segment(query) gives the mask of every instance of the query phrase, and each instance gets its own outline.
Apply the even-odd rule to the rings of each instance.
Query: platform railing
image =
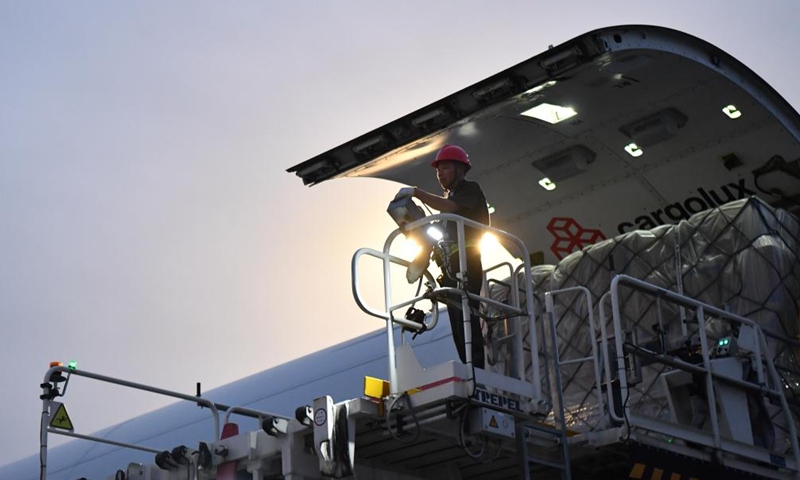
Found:
[[[209,408],[213,425],[213,436],[212,443],[220,440],[220,411],[226,412],[225,417],[226,424],[231,414],[235,414],[262,420],[266,418],[289,420],[289,418],[240,406],[230,406],[214,402],[201,396],[199,392],[194,396],[139,383],[86,371],[71,367],[53,366],[45,373],[44,380],[40,385],[42,392],[40,396],[42,403],[42,409],[40,429],[40,479],[45,480],[47,473],[47,462],[48,438],[49,434],[56,434],[115,446],[158,454],[161,450],[143,445],[126,442],[90,435],[76,433],[71,430],[51,427],[51,416],[57,413],[52,411],[57,399],[65,396],[72,375],[132,389],[143,391],[191,402],[203,407]]]
[[[563,432],[567,429],[561,372],[563,366],[585,363],[591,363],[594,376],[594,389],[597,397],[598,411],[602,413],[605,409],[602,392],[601,365],[602,361],[595,336],[598,331],[593,311],[593,298],[588,288],[581,286],[577,286],[551,291],[545,293],[545,306],[549,319],[549,324],[551,332],[552,358],[555,382],[553,400],[557,400],[558,411],[560,412]],[[557,318],[557,309],[554,300],[556,296],[569,293],[580,293],[584,298],[589,321],[588,339],[591,346],[591,355],[561,361],[558,349]]]
[[[497,264],[484,269],[483,276],[483,291],[488,294],[491,290],[491,284],[499,285],[509,290],[509,305],[516,309],[521,310],[520,299],[520,291],[517,277],[514,266],[509,262],[501,262]],[[511,323],[509,318],[498,318],[497,320],[503,322],[503,337],[494,340],[496,346],[511,341],[513,347],[514,369],[511,373],[519,378],[525,375],[524,368],[524,344],[522,334],[521,326],[519,322]],[[489,274],[506,267],[508,271],[507,281],[503,281],[492,278],[489,278]]]
[[[454,297],[460,297],[462,311],[465,345],[472,345],[471,323],[473,320],[468,301],[476,300],[503,313],[486,321],[512,318],[527,319],[529,327],[529,339],[533,352],[538,350],[539,340],[537,335],[529,254],[526,246],[519,238],[501,230],[452,214],[441,213],[429,216],[406,225],[391,232],[384,243],[383,251],[363,248],[356,251],[351,262],[352,288],[356,303],[367,314],[386,320],[390,385],[392,395],[397,393],[397,365],[395,355],[394,329],[399,326],[418,331],[435,327],[438,317],[437,301],[449,294]],[[452,222],[456,224],[457,238],[455,244],[458,249],[459,272],[467,272],[465,226],[492,233],[505,242],[516,247],[524,261],[526,303],[524,309],[470,293],[465,288],[437,287],[429,270],[424,272],[430,291],[394,305],[392,298],[391,269],[392,264],[408,267],[411,262],[390,254],[393,241],[402,234],[408,234],[437,222]],[[359,286],[358,263],[365,254],[383,260],[384,307],[382,311],[370,306],[363,300]],[[424,299],[431,300],[434,305],[432,319],[425,325],[402,318],[395,318],[393,312]],[[532,356],[534,396],[541,399],[541,387],[538,354]],[[515,349],[519,352],[515,359],[519,379],[527,382],[521,336]],[[474,386],[472,349],[466,348],[466,361],[471,392]],[[465,278],[459,278],[460,287]]]
[[[615,358],[604,362],[609,405],[614,405],[611,395],[612,372],[610,364],[615,364],[616,378],[619,384],[621,398],[628,398],[630,386],[628,380],[628,355],[645,357],[650,361],[664,364],[675,370],[681,370],[702,378],[711,426],[710,439],[709,433],[693,427],[636,414],[625,401],[619,413],[613,408],[608,408],[609,414],[614,421],[627,423],[631,429],[638,428],[712,448],[715,453],[716,460],[721,461],[723,452],[749,459],[752,465],[769,464],[790,470],[796,478],[800,477],[798,463],[800,452],[794,421],[783,390],[783,382],[778,374],[769,351],[765,334],[759,326],[751,320],[640,280],[624,275],[618,275],[612,280],[610,292],[600,300],[602,353],[605,360],[609,355],[609,338],[606,334],[604,304],[610,298],[612,305]],[[699,341],[702,364],[694,364],[669,355],[665,352],[652,352],[625,341],[626,332],[622,317],[621,286],[658,298],[659,306],[664,302],[693,311],[695,316],[686,320],[690,323],[694,323]],[[769,397],[778,402],[785,418],[791,447],[791,458],[787,459],[776,455],[769,449],[747,444],[722,436],[720,429],[720,419],[717,410],[717,383]],[[740,380],[716,371],[712,367],[711,348],[708,341],[714,336],[707,328],[707,314],[734,327],[749,327],[755,334],[751,359],[756,375],[756,383]]]
[[[396,304],[392,304],[390,272],[390,265],[394,264],[406,267],[410,266],[410,261],[397,257],[386,252],[382,252],[369,248],[360,248],[355,253],[351,262],[352,291],[355,300],[360,309],[370,315],[387,321],[391,319],[394,324],[416,331],[434,329],[438,321],[438,306],[436,302],[432,302],[432,314],[429,320],[420,323],[402,318],[394,318],[393,312],[423,300],[430,300],[428,292]],[[385,310],[379,310],[372,307],[364,301],[361,291],[361,278],[357,268],[362,256],[368,256],[382,260],[384,272],[384,280]],[[431,273],[425,270],[424,275],[429,285],[434,285],[435,281]]]

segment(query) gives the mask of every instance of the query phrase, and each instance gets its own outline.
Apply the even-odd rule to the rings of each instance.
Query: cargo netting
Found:
[[[582,285],[591,291],[596,321],[599,327],[599,302],[615,275],[624,274],[690,297],[757,322],[768,335],[770,353],[784,382],[783,387],[797,419],[800,412],[800,375],[798,363],[798,299],[800,295],[800,222],[785,210],[775,209],[755,196],[699,213],[677,224],[630,232],[598,243],[573,253],[555,265],[533,267],[533,278],[537,317],[545,326],[539,336],[545,335],[550,349],[550,326],[542,314],[545,292]],[[697,343],[697,325],[684,320],[693,314],[671,305],[662,305],[655,297],[630,289],[620,289],[621,319],[627,342],[649,346],[658,345],[669,353],[677,355]],[[568,428],[578,432],[606,428],[608,413],[599,411],[593,363],[585,362],[561,367]],[[559,356],[562,362],[592,356],[592,342],[600,342],[600,331],[591,332],[585,298],[576,292],[555,296]],[[670,368],[660,363],[641,366],[627,397],[621,400],[637,414],[667,420],[669,415],[667,393],[659,377]],[[497,340],[507,334],[499,323],[489,328],[487,346],[491,368],[509,375],[508,346]],[[787,445],[785,423],[776,407],[764,402],[776,428],[771,442],[778,450]],[[721,338],[731,334],[729,324],[706,318],[712,336]],[[551,354],[540,350],[541,378],[552,380]],[[495,299],[508,300],[509,288],[497,283],[489,293]],[[610,303],[606,310],[607,335],[613,334]],[[528,375],[531,379],[530,345],[526,343]]]

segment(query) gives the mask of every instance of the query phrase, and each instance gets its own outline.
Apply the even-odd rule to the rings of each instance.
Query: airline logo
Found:
[[[675,203],[670,204],[636,217],[632,220],[617,224],[617,233],[622,234],[634,230],[647,230],[669,223],[673,224],[688,218],[692,215],[708,209],[718,207],[729,202],[756,195],[756,193],[748,188],[744,179],[740,179],[736,182],[731,182],[715,188],[697,188],[695,194]],[[547,225],[547,230],[553,235],[554,241],[550,248],[552,253],[560,260],[573,253],[607,238],[603,232],[598,229],[583,228],[574,218],[560,217],[553,217]]]
[[[688,218],[693,214],[712,208],[717,207],[729,202],[756,195],[756,192],[749,190],[746,185],[745,179],[740,179],[736,184],[732,182],[714,189],[697,188],[697,195],[690,196],[683,200],[663,207],[647,214],[639,216],[629,222],[623,222],[618,225],[617,229],[620,234],[637,229],[651,229],[669,223],[675,223]]]
[[[551,246],[551,250],[556,257],[560,260],[575,251],[581,250],[585,247],[606,239],[606,237],[600,230],[594,229],[587,229],[578,224],[576,220],[572,218],[560,217],[555,217],[547,224],[547,230],[556,238]]]

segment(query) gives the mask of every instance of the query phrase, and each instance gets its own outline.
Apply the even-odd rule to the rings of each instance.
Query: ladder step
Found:
[[[512,340],[516,337],[517,333],[511,333],[511,334],[497,338],[493,339],[493,343],[497,344],[501,344]]]
[[[523,425],[527,428],[550,435],[558,437],[562,436],[561,430],[548,426],[544,426],[537,424],[527,423]]]
[[[534,457],[528,456],[528,463],[534,463],[543,465],[562,470],[566,470],[566,466],[563,462],[559,463],[559,462],[538,457]]]

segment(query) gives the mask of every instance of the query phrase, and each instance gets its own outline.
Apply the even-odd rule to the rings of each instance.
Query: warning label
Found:
[[[327,414],[325,409],[320,408],[315,411],[314,418],[314,422],[317,426],[321,426],[325,424],[327,420]]]
[[[73,431],[74,427],[72,422],[66,409],[65,405],[57,402],[53,402],[51,409],[55,408],[55,413],[51,415],[51,419],[49,424],[51,427]]]
[[[499,426],[497,421],[494,415],[492,415],[489,422],[489,426],[493,428],[498,428]]]

